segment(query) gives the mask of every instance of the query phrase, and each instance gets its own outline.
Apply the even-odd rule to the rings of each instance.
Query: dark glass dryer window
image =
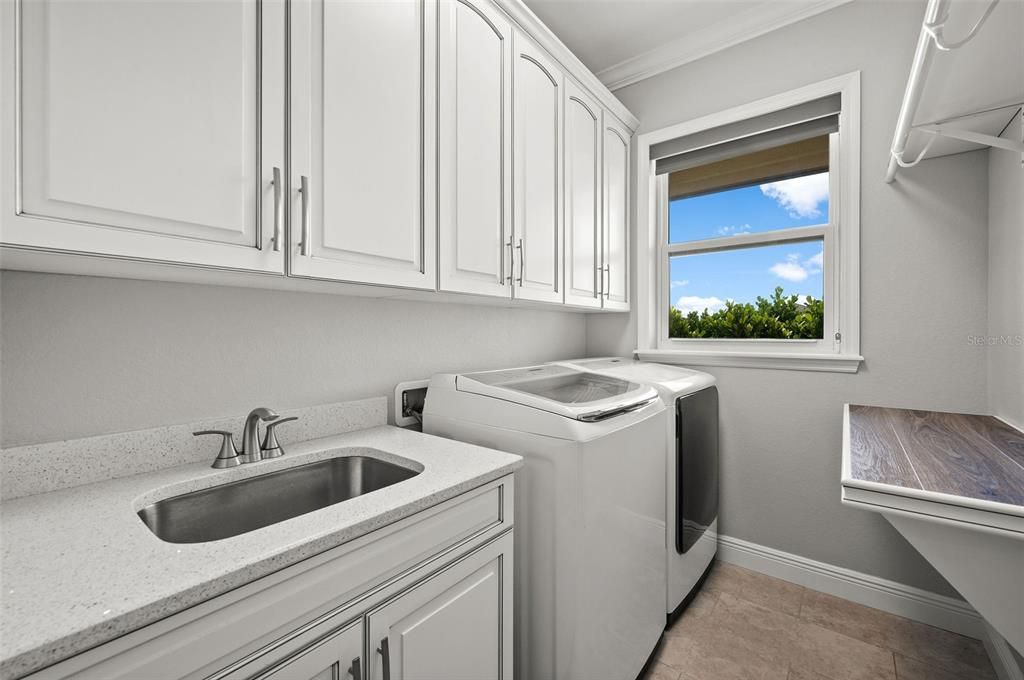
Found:
[[[713,386],[676,400],[676,527],[675,546],[678,554],[685,554],[697,541],[717,517],[718,509],[718,476],[719,472],[718,439],[719,430],[718,415],[718,390]]]

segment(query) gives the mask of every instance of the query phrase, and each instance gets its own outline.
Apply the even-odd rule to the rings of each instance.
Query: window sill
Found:
[[[846,354],[743,352],[720,352],[670,349],[635,350],[638,358],[645,361],[692,366],[713,366],[825,372],[856,373],[864,357],[857,355]]]

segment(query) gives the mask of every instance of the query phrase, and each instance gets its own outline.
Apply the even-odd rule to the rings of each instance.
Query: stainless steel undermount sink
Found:
[[[195,543],[213,541],[239,535],[336,504],[395,484],[418,475],[418,470],[367,456],[354,455],[332,458],[284,469],[161,500],[146,506],[138,512],[139,517],[158,538],[171,543]]]

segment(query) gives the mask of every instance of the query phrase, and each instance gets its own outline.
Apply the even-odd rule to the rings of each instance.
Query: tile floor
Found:
[[[644,680],[996,680],[994,672],[981,642],[718,561],[698,596],[666,634],[662,649]]]

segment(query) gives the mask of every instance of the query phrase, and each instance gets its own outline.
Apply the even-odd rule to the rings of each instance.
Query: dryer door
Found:
[[[712,386],[676,400],[676,521],[675,549],[680,554],[685,554],[704,533],[717,517],[719,480],[718,439],[719,430],[718,411],[718,392],[716,387]]]

